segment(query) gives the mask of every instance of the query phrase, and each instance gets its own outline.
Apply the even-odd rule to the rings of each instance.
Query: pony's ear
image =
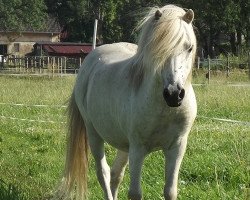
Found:
[[[192,9],[189,9],[182,18],[185,22],[189,24],[192,23],[192,22],[194,18],[194,13]]]
[[[155,20],[159,20],[162,15],[162,12],[158,9],[155,13]]]

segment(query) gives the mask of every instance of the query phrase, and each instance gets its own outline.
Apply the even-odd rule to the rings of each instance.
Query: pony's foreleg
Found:
[[[91,128],[87,127],[88,138],[89,140],[89,144],[91,151],[92,154],[95,160],[96,168],[96,172],[98,180],[103,190],[105,197],[106,200],[113,200],[113,199],[110,187],[110,168],[106,160],[104,148],[104,142],[102,138],[98,135],[94,129],[95,128]]]
[[[117,153],[114,163],[112,167],[111,174],[111,189],[113,197],[114,200],[117,200],[118,193],[118,189],[119,185],[121,182],[123,178],[125,170],[128,160],[128,154],[129,153],[118,150]]]
[[[141,174],[143,162],[146,154],[145,148],[137,146],[132,146],[132,144],[129,148],[129,160],[130,178],[130,185],[129,189],[128,198],[130,200],[140,200],[142,199],[141,184]]]
[[[164,150],[165,160],[166,161],[165,178],[164,196],[165,200],[176,200],[177,198],[177,192],[178,176],[180,167],[185,151],[187,142],[187,138],[185,137],[176,142],[171,149],[168,149]]]

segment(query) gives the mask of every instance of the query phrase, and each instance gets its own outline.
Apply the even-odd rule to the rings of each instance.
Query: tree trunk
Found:
[[[234,55],[237,55],[236,40],[236,36],[235,32],[234,32],[230,34],[230,38],[231,50]]]
[[[242,40],[242,31],[240,27],[238,30],[237,28],[237,55],[240,55],[241,54]]]

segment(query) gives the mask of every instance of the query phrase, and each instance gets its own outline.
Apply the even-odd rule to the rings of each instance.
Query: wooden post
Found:
[[[42,57],[42,67],[44,70],[45,65],[45,61],[44,63],[45,60],[45,57]]]
[[[208,83],[210,83],[210,77],[211,73],[210,75],[211,67],[211,61],[209,56],[208,59]]]
[[[227,70],[226,68],[227,72],[226,70],[227,77],[229,77],[229,54],[227,54]]]
[[[7,56],[7,67],[9,67],[10,63],[10,56]]]
[[[18,56],[15,56],[15,71],[18,71]]]
[[[197,69],[199,69],[200,65],[200,57],[197,57]]]
[[[54,73],[55,61],[55,57],[52,57],[52,77],[54,77]]]
[[[25,57],[25,61],[26,65],[25,64],[26,68],[26,72],[28,72],[28,57]]]
[[[40,68],[42,64],[41,63],[41,56],[39,56],[39,66]]]
[[[67,66],[67,57],[64,57],[64,72],[66,75],[67,68],[66,70]]]
[[[1,63],[0,64],[1,64],[1,68],[4,68],[4,56],[1,56],[0,54],[1,59]]]
[[[41,75],[42,71],[42,57],[40,55],[39,60],[39,72]]]
[[[60,65],[61,75],[62,77],[63,70],[63,66],[62,65],[63,61],[61,56],[60,61]]]
[[[34,71],[34,57],[30,57],[30,62],[31,64],[30,68],[31,66],[31,73],[35,72]]]
[[[249,79],[250,81],[250,50],[248,53],[248,69]]]
[[[48,55],[47,60],[47,67],[49,73],[49,67],[50,57]]]
[[[16,69],[16,55],[14,55],[14,66]]]
[[[21,66],[22,63],[21,62],[21,57],[19,55],[18,60],[18,68],[20,72]]]
[[[60,71],[60,66],[59,57],[57,57],[57,73],[61,72]]]
[[[37,60],[35,55],[34,57],[34,71],[36,74],[37,70]]]

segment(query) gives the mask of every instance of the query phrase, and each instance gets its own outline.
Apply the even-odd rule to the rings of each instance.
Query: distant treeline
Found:
[[[41,22],[45,15],[52,15],[56,17],[63,28],[66,36],[63,40],[73,42],[92,42],[94,18],[99,20],[98,29],[98,43],[109,43],[121,41],[135,42],[138,34],[138,32],[134,29],[147,11],[149,7],[156,6],[160,7],[167,4],[175,4],[184,8],[193,9],[195,13],[195,18],[194,25],[196,29],[199,47],[199,55],[206,57],[214,57],[220,54],[226,54],[230,53],[238,55],[249,50],[250,44],[250,0],[159,0],[73,0],[69,1],[61,0],[36,0],[28,1],[24,0],[16,1],[0,1],[0,27],[10,26],[19,30],[25,22],[31,26],[38,26],[43,24]]]

